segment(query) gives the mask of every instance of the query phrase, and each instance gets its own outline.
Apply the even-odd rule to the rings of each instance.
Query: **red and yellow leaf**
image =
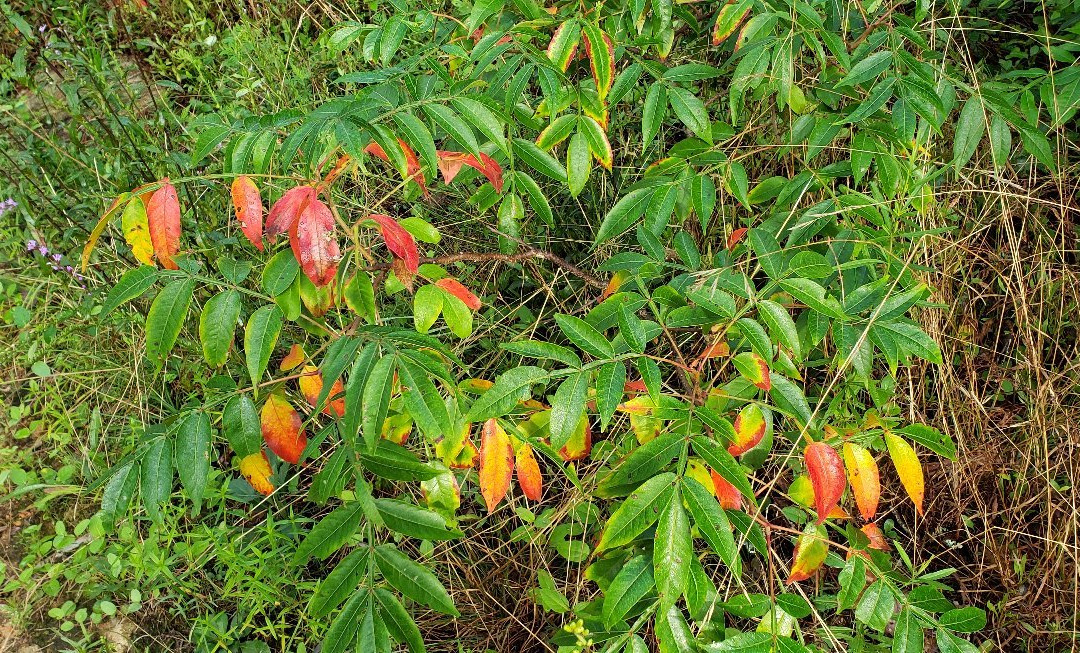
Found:
[[[265,237],[272,241],[280,234],[290,232],[296,224],[300,215],[304,210],[309,202],[316,198],[316,190],[308,184],[290,189],[272,206],[267,216],[265,224]]]
[[[390,416],[384,420],[381,431],[381,437],[398,445],[404,445],[412,431],[413,427],[413,420],[408,414],[397,414]]]
[[[701,368],[704,361],[709,359],[725,357],[730,354],[730,346],[725,340],[720,339],[706,347],[694,362],[694,367]]]
[[[837,506],[846,486],[844,465],[840,457],[834,449],[827,444],[818,442],[808,445],[804,452],[804,458],[810,480],[813,488],[815,509],[818,515],[817,524],[822,524],[831,512]]]
[[[760,407],[756,404],[747,404],[736,418],[734,425],[736,440],[728,446],[728,451],[731,455],[738,456],[755,447],[763,439],[766,429],[766,422]]]
[[[614,79],[614,60],[613,45],[609,36],[594,26],[590,29],[583,29],[585,51],[590,63],[590,68],[600,99],[606,98]],[[594,35],[598,33],[601,37],[601,43],[594,44],[590,38],[590,33]]]
[[[605,300],[617,292],[626,280],[630,278],[631,274],[628,270],[619,270],[613,274],[607,285],[603,291],[601,297],[601,301]]]
[[[476,295],[475,295],[456,279],[448,277],[436,281],[435,285],[448,292],[459,299],[472,311],[478,310],[482,307],[482,303]]]
[[[376,222],[379,226],[381,234],[387,247],[394,256],[403,261],[405,269],[413,275],[419,270],[419,251],[412,235],[395,220],[389,216],[381,214],[372,214],[367,217]],[[404,283],[407,281],[399,276],[400,280]]]
[[[565,73],[576,52],[580,30],[576,23],[568,20],[561,24],[555,31],[546,49],[547,56]]]
[[[302,452],[307,444],[306,435],[302,429],[302,419],[285,398],[272,394],[267,399],[261,413],[261,427],[263,438],[270,449],[281,459],[292,464],[298,463]]]
[[[770,371],[768,366],[764,359],[757,354],[752,352],[742,352],[732,359],[733,364],[742,376],[760,389],[767,391],[771,390],[771,382]]]
[[[303,368],[298,384],[301,392],[312,407],[317,406],[318,397],[324,385],[322,376],[315,365],[308,365]],[[339,377],[335,382],[327,396],[327,400],[322,412],[331,417],[343,418],[345,411],[345,401],[342,395],[344,391],[343,384]]]
[[[540,469],[531,446],[526,443],[522,443],[515,449],[515,461],[518,484],[526,498],[532,501],[540,501],[542,497],[542,477]]]
[[[296,227],[297,243],[299,248],[298,260],[303,271],[316,287],[322,287],[331,282],[336,274],[338,261],[341,257],[339,245],[336,236],[336,222],[329,208],[322,202],[316,199],[311,199],[300,214]]]
[[[873,519],[877,511],[880,495],[880,483],[878,467],[872,454],[862,446],[849,442],[844,444],[843,453],[844,461],[848,474],[848,479],[860,513],[863,519],[869,521]]]
[[[812,507],[815,502],[815,495],[812,483],[807,475],[799,475],[792,482],[789,487],[787,492],[789,497],[798,504],[806,508]],[[837,505],[828,513],[827,518],[832,519],[851,519],[850,515],[841,507]]]
[[[480,455],[479,484],[488,512],[492,512],[498,504],[505,496],[509,488],[514,467],[514,454],[508,435],[495,418],[491,418],[483,425]]]
[[[487,154],[480,153],[480,160],[471,154],[462,152],[446,151],[437,151],[437,163],[445,184],[450,184],[460,171],[463,166],[467,165],[475,169],[486,177],[492,185],[497,193],[501,193],[503,186],[503,174],[501,166]]]
[[[282,360],[279,367],[280,371],[289,371],[299,366],[306,359],[306,354],[303,348],[300,344],[293,344],[288,353]]]
[[[267,496],[271,494],[275,488],[270,479],[272,472],[267,458],[263,450],[244,457],[240,460],[239,467],[240,472],[253,488],[259,493]]]
[[[730,0],[721,9],[717,15],[711,38],[712,45],[717,46],[721,44],[731,35],[752,9],[752,3],[742,3],[737,0]]]
[[[178,252],[181,229],[181,214],[176,191],[167,178],[161,181],[162,185],[152,194],[146,206],[149,232],[157,260],[167,269],[174,270],[179,269],[173,260],[173,256]]]
[[[722,477],[714,470],[709,469],[713,485],[714,492],[723,509],[738,510],[742,508],[742,496],[738,490],[732,484]]]
[[[904,439],[892,433],[886,432],[885,438],[889,453],[904,488],[907,493],[914,503],[919,514],[923,514],[923,502],[925,489],[924,478],[921,464],[915,451]]]
[[[788,584],[808,579],[824,564],[828,551],[828,542],[826,530],[819,525],[808,525],[797,539],[794,558],[791,568],[791,572],[786,582]]]
[[[860,530],[867,536],[870,542],[869,547],[878,550],[889,551],[890,547],[886,538],[880,526],[873,521],[862,526]]]
[[[265,249],[262,241],[263,227],[263,207],[260,192],[255,182],[245,175],[239,175],[234,181],[231,187],[231,195],[237,218],[240,223],[242,231],[249,241],[260,251]]]

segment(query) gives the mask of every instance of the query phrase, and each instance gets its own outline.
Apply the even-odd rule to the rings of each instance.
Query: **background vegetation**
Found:
[[[0,453],[0,562],[4,570],[0,649],[38,646],[45,650],[310,650],[321,641],[330,620],[310,615],[307,603],[331,565],[290,566],[301,533],[326,512],[297,491],[269,503],[239,500],[225,482],[199,517],[178,501],[157,525],[137,507],[112,530],[101,518],[99,478],[135,449],[142,429],[171,417],[211,383],[194,326],[183,329],[177,346],[185,361],[158,373],[145,357],[144,317],[149,302],[101,315],[104,298],[133,260],[118,231],[106,233],[85,276],[78,271],[79,253],[105,208],[119,193],[166,176],[203,180],[178,185],[182,202],[208,224],[224,230],[233,212],[220,175],[227,151],[218,148],[196,166],[191,156],[207,126],[294,109],[300,115],[341,94],[340,75],[381,69],[359,44],[338,50],[328,37],[341,24],[383,24],[400,6],[341,7],[325,3],[44,3],[1,4],[0,130],[0,198],[14,201],[0,209],[0,389],[6,410]],[[941,349],[943,366],[918,362],[875,377],[882,391],[894,391],[890,416],[935,427],[956,441],[956,460],[924,455],[927,494],[921,519],[909,508],[888,511],[888,532],[949,585],[954,603],[987,609],[987,627],[969,638],[989,650],[1064,650],[1076,644],[1078,523],[1076,508],[1080,275],[1077,258],[1077,110],[1080,106],[1079,9],[1074,3],[954,2],[946,5],[870,3],[862,7],[889,36],[926,42],[918,58],[955,71],[974,89],[1002,100],[994,113],[1017,112],[1008,146],[988,128],[966,160],[928,184],[919,209],[898,222],[895,245],[931,293],[913,315]],[[475,485],[464,490],[458,520],[469,538],[417,551],[451,591],[461,619],[421,611],[415,615],[430,650],[547,650],[575,607],[598,595],[596,585],[556,542],[570,531],[585,540],[596,509],[557,469],[546,469],[545,502],[537,509],[520,499],[487,516]],[[474,377],[490,378],[520,361],[497,346],[533,329],[552,337],[551,311],[579,314],[596,304],[600,291],[547,260],[485,262],[454,268],[485,301],[470,339],[453,344]],[[738,126],[720,140],[720,150],[738,154],[752,187],[776,175],[792,179],[806,164],[806,144],[791,135],[800,116],[771,95],[751,97],[738,120],[729,116],[730,87],[737,82],[729,47],[673,51],[667,64],[706,63],[724,70],[699,89],[713,118]],[[594,167],[590,189],[577,199],[549,193],[556,216],[572,216],[556,230],[530,224],[526,240],[569,260],[606,285],[609,273],[598,268],[616,249],[589,249],[604,212],[626,191]],[[444,238],[432,254],[498,249],[485,224],[495,220],[466,202],[474,190],[458,183],[429,201],[394,199],[397,216],[415,215],[438,225]],[[642,92],[611,113],[609,130],[618,172],[650,162],[641,147]],[[367,163],[372,175],[351,178],[345,197],[381,196],[401,182],[392,171]],[[942,166],[954,157],[959,100],[923,162]],[[768,593],[776,576],[762,557],[743,573],[750,590]],[[755,213],[730,200],[724,229],[757,225]],[[832,87],[806,57],[795,76],[816,90]],[[814,166],[847,159],[858,147],[838,139]],[[468,2],[424,7],[444,15],[468,16]],[[681,139],[674,118],[658,136],[665,149]],[[399,296],[386,306],[387,315],[409,316],[412,304]],[[859,636],[843,646],[875,650],[887,640]],[[693,236],[719,250],[724,228]],[[717,8],[679,5],[708,23]],[[901,497],[895,477],[885,479],[887,499]],[[186,235],[208,251],[219,243]],[[853,388],[859,407],[875,400]],[[424,51],[418,37],[405,50]]]

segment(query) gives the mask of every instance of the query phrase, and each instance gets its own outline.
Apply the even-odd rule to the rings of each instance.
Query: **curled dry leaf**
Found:
[[[231,187],[231,195],[237,218],[240,223],[242,231],[249,241],[261,252],[265,249],[262,241],[263,227],[263,207],[259,188],[250,178],[244,175],[239,175],[234,181]]]
[[[735,456],[743,454],[758,445],[765,435],[766,427],[765,418],[758,404],[747,404],[736,418],[734,425],[736,439],[728,448],[728,452]]]
[[[480,153],[480,160],[471,154],[463,152],[445,151],[437,151],[437,164],[445,184],[451,183],[463,166],[467,165],[475,169],[486,177],[492,185],[497,193],[501,193],[503,186],[503,172],[501,166],[487,154]]]
[[[270,395],[263,407],[261,414],[261,427],[263,438],[270,449],[281,459],[292,464],[298,463],[301,455],[307,444],[307,438],[302,428],[302,419],[285,398],[277,395]]]
[[[523,442],[515,451],[515,462],[518,484],[525,496],[532,501],[540,501],[542,496],[542,477],[540,469],[531,446]]]
[[[739,228],[734,230],[729,237],[727,243],[727,250],[733,250],[746,234],[749,229],[745,228]]]
[[[315,199],[317,193],[311,185],[302,185],[289,190],[272,206],[267,216],[265,224],[265,235],[271,242],[280,234],[292,231],[298,220],[300,215],[306,207],[309,202]]]
[[[890,547],[882,530],[877,523],[871,522],[862,526],[860,530],[867,536],[870,542],[870,548],[885,551],[889,551]]]
[[[480,452],[479,484],[488,512],[492,512],[498,504],[505,496],[509,488],[514,467],[514,453],[508,436],[495,417],[484,422]]]
[[[322,376],[315,365],[308,365],[303,368],[298,384],[301,392],[312,407],[317,406],[318,397],[324,385]],[[344,388],[340,378],[333,383],[322,411],[327,416],[340,418],[345,416],[345,401],[343,396]]]
[[[279,369],[282,371],[289,371],[299,366],[306,359],[306,354],[303,348],[300,344],[293,344],[288,353],[281,361]]]
[[[260,451],[241,458],[238,469],[251,486],[259,493],[267,496],[271,494],[275,488],[270,480],[271,470],[268,460],[264,452]]]
[[[838,504],[846,485],[844,467],[840,457],[834,449],[827,444],[818,442],[808,445],[804,452],[805,462],[814,493],[814,499],[815,509],[818,515],[817,524],[821,525],[832,511]]]
[[[821,525],[808,525],[804,531],[798,538],[790,574],[786,582],[788,584],[808,579],[823,565],[828,552],[828,546],[827,533]]]
[[[381,214],[372,214],[367,217],[378,224],[382,236],[387,247],[395,257],[402,260],[406,270],[413,274],[417,273],[419,266],[419,251],[412,235],[395,220],[389,216]]]
[[[436,281],[435,284],[461,300],[472,311],[479,310],[482,306],[482,302],[470,291],[462,284],[458,280],[448,277]]]
[[[154,191],[146,205],[146,210],[150,237],[153,245],[155,255],[164,268],[174,270],[179,269],[173,260],[173,256],[178,252],[181,229],[181,217],[177,194],[175,189],[167,178],[162,180],[162,186]]]
[[[925,488],[923,472],[915,450],[902,438],[892,433],[886,432],[885,438],[889,453],[904,488],[907,493],[914,503],[919,514],[923,514],[923,503]]]
[[[296,226],[296,243],[299,249],[297,258],[303,271],[316,287],[323,287],[330,283],[336,274],[338,261],[341,257],[340,250],[335,234],[336,224],[330,209],[322,202],[316,199],[311,199],[298,218]]]
[[[873,519],[877,511],[880,495],[880,483],[878,467],[871,453],[862,446],[849,442],[844,444],[843,453],[844,461],[848,474],[848,479],[860,513],[863,519],[869,521]]]

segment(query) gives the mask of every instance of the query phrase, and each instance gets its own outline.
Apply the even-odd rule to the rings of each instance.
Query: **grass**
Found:
[[[192,121],[201,116],[307,105],[332,93],[327,80],[344,65],[314,45],[319,26],[347,18],[343,10],[317,3],[309,9],[283,2],[242,18],[243,8],[194,4],[150,17],[136,11],[43,6],[23,13],[30,25],[46,24],[44,35],[0,46],[11,58],[22,47],[32,64],[23,77],[13,66],[4,71],[0,157],[10,172],[0,189],[20,202],[0,223],[0,393],[7,408],[0,440],[0,557],[6,578],[0,594],[0,651],[31,645],[68,650],[166,650],[263,643],[273,650],[307,650],[326,626],[306,617],[305,602],[322,568],[292,576],[278,560],[290,555],[292,519],[318,516],[300,501],[215,506],[220,512],[200,520],[172,507],[162,528],[139,517],[104,539],[95,496],[81,489],[132,447],[141,428],[187,400],[207,380],[186,367],[156,379],[145,375],[138,312],[94,315],[114,269],[108,257],[82,282],[25,250],[28,238],[46,244],[74,266],[86,234],[111,196],[165,171],[183,169]],[[1051,178],[1029,169],[995,172],[989,153],[978,153],[969,176],[942,190],[921,228],[935,231],[912,254],[941,308],[919,315],[951,364],[907,368],[899,378],[906,413],[951,435],[961,449],[959,462],[927,461],[927,515],[900,508],[887,514],[922,558],[957,570],[954,579],[966,604],[987,605],[992,614],[988,636],[997,650],[1062,650],[1075,646],[1078,629],[1080,525],[1074,489],[1080,464],[1076,425],[1080,419],[1080,274],[1075,142],[1056,143],[1062,169]],[[477,497],[462,496],[470,539],[409,552],[422,560],[436,560],[463,616],[457,623],[429,612],[419,620],[433,650],[545,650],[554,620],[533,597],[543,570],[572,604],[595,591],[580,565],[557,555],[552,539],[589,537],[599,524],[567,532],[568,516],[588,501],[566,481],[554,479],[545,492],[559,509],[522,526],[521,504],[491,516],[476,515]],[[490,309],[474,342],[493,342],[539,324],[540,311],[581,301],[563,291],[564,281],[530,265],[479,267],[476,285],[500,287],[510,309]],[[437,207],[463,224],[446,250],[489,238],[452,207]],[[203,215],[222,215],[227,209],[209,193],[186,198]],[[198,348],[190,327],[181,346]],[[767,591],[768,569],[760,569],[759,580]],[[596,457],[616,455],[601,445]],[[573,238],[558,246],[573,253]]]

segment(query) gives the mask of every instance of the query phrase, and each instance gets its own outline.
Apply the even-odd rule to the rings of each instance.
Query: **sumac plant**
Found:
[[[982,629],[984,611],[951,603],[943,570],[913,555],[927,485],[920,458],[957,455],[951,440],[929,426],[906,423],[893,395],[901,365],[942,363],[939,348],[911,317],[932,293],[919,277],[919,243],[946,214],[934,193],[970,160],[986,126],[998,161],[1047,160],[1040,117],[990,88],[974,89],[929,47],[921,3],[912,19],[881,3],[762,0],[683,4],[640,0],[540,5],[531,0],[477,0],[457,18],[395,2],[395,10],[329,28],[320,42],[341,55],[339,95],[309,110],[201,121],[188,175],[150,181],[115,200],[85,251],[117,217],[134,261],[104,301],[104,315],[158,287],[146,316],[146,358],[158,373],[196,354],[173,349],[183,328],[197,329],[210,384],[162,423],[148,426],[137,450],[100,479],[103,515],[124,517],[135,494],[152,521],[175,499],[174,478],[197,514],[215,484],[227,483],[229,501],[297,501],[321,517],[295,537],[294,565],[330,561],[307,609],[324,621],[322,652],[425,650],[416,611],[459,615],[437,569],[417,561],[418,543],[473,537],[459,510],[495,512],[577,499],[559,556],[583,565],[590,588],[549,633],[558,650],[685,651],[922,650],[928,636],[942,652],[975,650],[960,634]],[[559,302],[521,300],[533,320],[514,334],[501,288],[483,288],[477,270],[528,264],[530,281]],[[227,222],[187,201],[215,194],[236,210]],[[468,231],[468,249],[439,254],[441,234]],[[543,574],[545,605],[566,601]],[[480,338],[473,327],[503,321]]]

